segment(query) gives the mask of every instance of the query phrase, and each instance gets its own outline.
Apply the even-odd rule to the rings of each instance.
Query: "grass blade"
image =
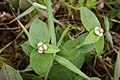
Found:
[[[28,14],[34,10],[35,8],[36,7],[32,6],[31,7],[21,14],[10,22],[11,23],[24,16]]]
[[[120,52],[117,51],[118,55],[117,53],[117,57],[115,65],[114,76],[114,80],[119,80],[120,74]]]
[[[74,72],[78,74],[82,77],[88,80],[90,80],[90,78],[82,72],[74,65],[68,60],[60,56],[56,55],[55,60],[61,64],[62,65]]]

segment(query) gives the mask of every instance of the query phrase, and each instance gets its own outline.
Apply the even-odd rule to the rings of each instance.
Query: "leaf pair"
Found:
[[[84,45],[79,48],[77,48],[78,45],[83,43],[85,39],[88,34],[89,33],[85,33],[81,35],[75,40],[77,41],[69,40],[63,45],[65,46],[60,46],[61,51],[58,53],[59,55],[63,56],[68,59],[71,60],[75,60],[80,54],[81,53],[85,54],[86,53],[87,53],[92,50],[94,49],[94,48],[93,44]]]
[[[100,56],[103,50],[104,46],[104,37],[103,36],[101,37],[95,34],[94,32],[94,28],[97,27],[101,27],[99,20],[97,18],[93,12],[88,9],[84,7],[81,7],[80,9],[81,15],[81,19],[84,26],[90,33],[89,34],[86,38],[84,42],[83,43],[83,44],[87,44],[94,43],[95,49],[97,53],[98,57]]]
[[[60,49],[54,46],[49,44],[50,39],[49,32],[47,25],[42,21],[38,19],[35,19],[32,23],[30,27],[28,38],[30,40],[26,41],[23,45],[22,43],[22,47],[25,52],[29,57],[30,55],[30,63],[34,71],[38,74],[43,77],[44,76],[48,73],[51,67],[53,59],[52,61],[52,54],[46,54],[49,53],[54,53],[59,51]],[[40,42],[42,42],[47,45],[48,49],[43,52],[45,53],[38,53],[37,46],[37,44]]]

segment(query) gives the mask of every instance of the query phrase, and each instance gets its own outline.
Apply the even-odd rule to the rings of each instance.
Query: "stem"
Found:
[[[47,10],[48,22],[49,34],[50,34],[51,44],[56,46],[56,37],[55,32],[53,19],[52,10],[52,5],[51,0],[46,0],[47,2]],[[53,55],[53,60],[52,63],[54,61],[56,54],[55,52]],[[47,80],[49,72],[48,73],[47,75],[46,75],[44,80]]]
[[[28,2],[32,4],[32,1],[31,0],[27,0]]]
[[[55,33],[53,20],[52,9],[52,5],[51,0],[47,0],[47,7],[48,19],[48,23],[49,31],[51,39],[51,44],[56,45],[56,37]]]
[[[59,40],[57,46],[58,48],[60,46],[63,40],[70,28],[70,24],[65,30]]]
[[[23,30],[27,36],[28,38],[29,34],[29,33],[25,27],[26,26],[22,26],[24,25],[18,20],[17,20]]]
[[[77,49],[83,46],[85,44],[82,43],[76,46]]]

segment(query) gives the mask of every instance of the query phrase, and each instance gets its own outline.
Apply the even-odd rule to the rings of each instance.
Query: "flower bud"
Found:
[[[104,30],[100,27],[95,27],[95,31],[94,31],[96,35],[100,36],[100,38],[103,34]]]
[[[39,53],[43,53],[46,49],[47,51],[47,45],[41,42],[40,41],[37,45],[38,51]]]

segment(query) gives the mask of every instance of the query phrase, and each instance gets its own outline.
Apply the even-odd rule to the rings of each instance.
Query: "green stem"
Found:
[[[65,30],[59,40],[57,46],[58,48],[60,46],[63,40],[70,28],[70,24]]]
[[[27,0],[28,2],[32,4],[32,1],[31,0]]]
[[[53,20],[52,9],[52,5],[51,0],[47,0],[47,7],[48,19],[48,23],[49,31],[51,39],[51,44],[56,45],[56,37],[55,33]]]
[[[79,48],[83,46],[85,44],[82,43],[78,45],[77,44],[76,48]]]
[[[27,36],[28,38],[29,34],[29,33],[22,23],[18,20],[17,20],[23,30]]]
[[[55,32],[53,19],[52,10],[52,5],[51,0],[46,0],[47,2],[47,10],[48,20],[48,24],[49,32],[50,36],[51,44],[56,46],[56,37]],[[51,62],[53,62],[56,55],[56,53],[54,53],[53,56],[53,61]],[[47,75],[46,75],[44,80],[47,80],[49,72],[48,73]]]

